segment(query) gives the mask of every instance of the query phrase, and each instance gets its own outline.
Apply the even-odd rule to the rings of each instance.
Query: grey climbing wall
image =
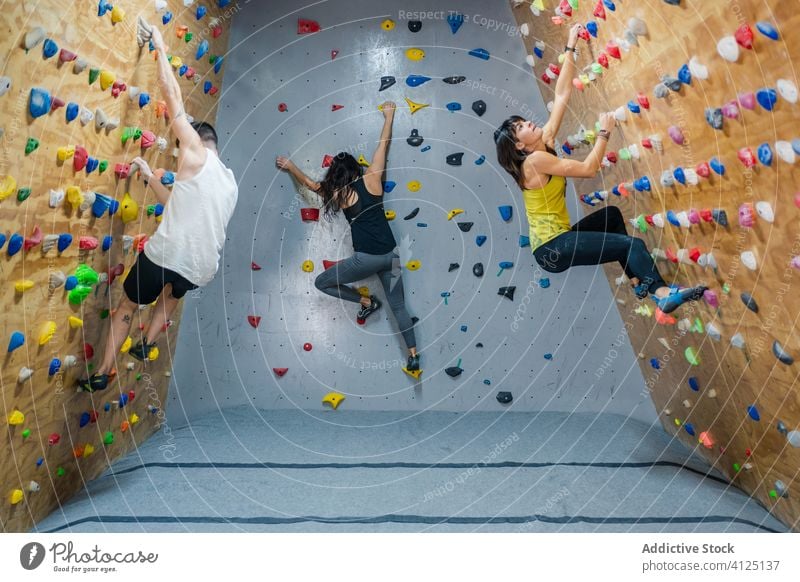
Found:
[[[240,196],[218,277],[204,289],[187,296],[169,404],[169,417],[177,424],[207,410],[250,402],[258,408],[298,408],[331,415],[320,399],[331,389],[346,394],[344,408],[379,410],[541,410],[615,412],[651,421],[656,417],[603,270],[581,267],[555,276],[539,271],[528,247],[520,248],[519,236],[529,232],[519,191],[496,163],[491,133],[511,113],[543,120],[546,106],[525,61],[525,52],[507,2],[330,0],[301,10],[295,2],[254,0],[242,5],[234,20],[218,122],[222,155],[239,180]],[[275,155],[288,155],[311,176],[323,176],[322,157],[342,150],[371,158],[383,119],[376,106],[389,98],[398,104],[386,178],[398,184],[386,197],[386,208],[398,214],[392,225],[403,258],[422,261],[420,270],[403,272],[409,311],[420,319],[416,330],[425,368],[419,385],[401,371],[406,353],[393,318],[384,310],[362,327],[355,322],[356,305],[342,303],[316,291],[313,282],[325,259],[338,260],[351,254],[350,235],[342,215],[333,222],[301,222],[300,208],[310,205],[275,166]],[[316,34],[297,35],[297,17],[317,20],[323,29]],[[445,17],[456,7],[466,18],[454,35]],[[424,137],[425,152],[405,142],[413,127]],[[426,58],[415,63],[404,55],[409,46],[424,49]],[[500,389],[514,393],[513,405],[500,405],[494,397]],[[425,75],[433,79],[415,88],[405,83],[407,75]],[[406,25],[422,9],[422,30],[413,34]],[[380,76],[395,75],[395,86],[379,93]],[[431,105],[411,116],[405,98]],[[514,301],[498,295],[499,286],[516,285]],[[464,152],[462,166],[446,165],[447,154]],[[464,373],[455,379],[443,372],[460,360]],[[467,54],[479,46],[491,52],[488,62]],[[513,206],[513,218],[506,223],[498,211],[500,204]],[[568,195],[573,221],[580,217],[571,185]],[[479,98],[488,105],[481,118],[470,107]],[[451,86],[440,79],[463,74],[468,81]],[[473,276],[472,265],[480,260],[486,268],[483,278]],[[300,266],[307,258],[315,262],[314,273],[304,273]],[[467,234],[456,227],[459,220],[475,223]],[[446,214],[456,207],[466,211],[449,222]],[[257,329],[248,324],[248,314],[262,317]],[[405,185],[415,179],[423,186],[414,194]],[[417,206],[420,214],[408,222],[402,218]],[[380,25],[387,17],[397,24],[391,31]],[[498,276],[500,261],[515,263]],[[274,375],[273,367],[289,368],[284,377]],[[377,278],[360,283],[378,291]],[[461,111],[448,111],[447,103],[461,103]],[[488,237],[482,247],[475,244],[478,234]],[[449,263],[460,263],[460,268],[448,273]],[[617,294],[632,304],[628,290]],[[539,285],[547,275],[550,287]]]

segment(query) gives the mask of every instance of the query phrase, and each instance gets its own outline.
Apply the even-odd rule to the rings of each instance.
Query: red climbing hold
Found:
[[[735,35],[736,42],[741,46],[746,49],[752,49],[753,45],[753,41],[754,35],[753,31],[748,24],[743,24],[736,30]]]
[[[559,76],[561,72],[560,68],[555,64],[551,62],[548,66],[548,68],[555,76]]]
[[[331,166],[333,159],[332,155],[325,154],[322,162],[322,166],[323,168],[327,168]]]
[[[51,112],[55,111],[60,108],[65,106],[65,102],[61,99],[57,97],[52,97],[50,110]]]
[[[689,257],[693,262],[697,263],[702,253],[701,252],[699,248],[695,247],[689,250]]]
[[[602,0],[598,0],[593,12],[593,15],[598,18],[605,20],[606,18],[605,8]]]
[[[76,173],[84,169],[88,161],[88,153],[86,149],[79,145],[75,145],[75,152],[73,158],[73,168]]]
[[[561,1],[558,7],[560,11],[563,15],[567,17],[571,17],[573,13],[573,9],[568,0],[561,0]]]
[[[279,111],[282,112],[286,112],[288,109],[286,103],[279,103],[278,108]]]
[[[615,164],[616,164],[618,160],[617,153],[612,151],[613,152],[607,152],[606,157],[610,163]]]
[[[708,222],[713,222],[713,214],[711,210],[712,209],[703,209],[701,210],[700,211],[700,215],[703,221]]]
[[[298,18],[297,32],[299,35],[313,33],[318,32],[322,29],[319,23],[313,20]]]
[[[115,166],[115,174],[118,179],[124,179],[128,177],[130,173],[130,169],[131,169],[129,164],[117,163]]]
[[[97,238],[90,236],[80,236],[79,239],[79,250],[92,250],[96,249],[99,243]]]
[[[221,25],[217,25],[212,28],[212,36],[213,38],[217,38],[221,35],[223,30]]]
[[[666,258],[670,261],[674,263],[678,263],[680,261],[679,260],[677,256],[671,248],[667,248],[665,252]]]
[[[655,226],[654,220],[652,215],[646,215],[645,218],[646,223],[651,226]]]
[[[607,55],[603,52],[598,56],[597,60],[599,64],[605,68],[609,68],[609,63]]]
[[[336,111],[341,109],[344,108],[344,105],[334,104],[331,107],[331,111]]]
[[[578,37],[588,42],[590,41],[590,34],[586,28],[581,28],[581,29],[578,33]]]
[[[38,225],[35,225],[33,232],[30,236],[25,238],[23,247],[26,251],[42,243],[43,237],[42,231]]]
[[[304,221],[318,221],[319,217],[319,208],[301,208],[301,219]]]
[[[753,168],[756,164],[756,158],[751,148],[745,147],[739,150],[737,154],[738,158],[746,168]]]
[[[273,372],[279,377],[283,377],[288,371],[288,368],[273,368]]]
[[[94,351],[92,345],[88,343],[84,343],[84,356],[85,360],[89,360],[93,357],[94,353]]]
[[[653,147],[652,141],[648,138],[643,138],[641,143],[643,147],[648,149],[652,149]]]
[[[261,320],[261,316],[249,315],[248,314],[247,319],[249,323],[253,328],[257,328],[259,325]]]
[[[217,94],[219,90],[218,87],[214,86],[213,86],[209,89],[208,93],[209,95],[213,95],[212,96]]]
[[[108,286],[112,285],[115,279],[120,276],[124,273],[125,268],[123,263],[116,264],[116,266],[109,268],[107,272],[108,276]]]
[[[313,346],[312,345],[312,344],[307,342],[303,345],[303,349],[306,351],[311,351]]]
[[[112,86],[111,92],[113,97],[118,97],[120,93],[127,90],[127,85],[124,83],[119,81],[115,81]]]
[[[335,261],[323,260],[323,264],[324,270],[327,270],[336,264],[341,261]]]
[[[548,77],[546,73],[542,73],[541,77],[540,77],[546,84],[550,84],[551,82],[550,77]]]
[[[251,270],[256,271],[262,270],[261,269],[262,267],[256,263],[255,262],[251,262]]]
[[[339,50],[335,49],[331,50],[331,60],[335,59],[338,54],[339,54]]]
[[[61,48],[59,55],[59,61],[63,63],[75,61],[77,58],[77,54],[71,51]]]
[[[621,52],[619,47],[614,41],[609,41],[606,46],[606,50],[610,56],[617,59],[621,59]]]
[[[650,103],[648,98],[645,94],[640,92],[637,96],[637,100],[641,107],[647,110],[649,110],[650,106]]]
[[[696,166],[695,170],[698,175],[703,178],[709,178],[711,171],[709,164],[706,162],[702,162]]]

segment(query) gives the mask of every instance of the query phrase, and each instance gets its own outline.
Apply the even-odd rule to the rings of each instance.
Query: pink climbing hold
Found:
[[[59,54],[59,61],[62,63],[71,62],[76,60],[78,56],[77,54],[73,52],[66,49],[62,48]]]
[[[288,371],[288,368],[273,368],[273,372],[279,377],[283,377]]]
[[[318,32],[322,29],[319,23],[313,20],[301,18],[298,18],[297,33],[298,35],[307,34]]]
[[[305,344],[304,342],[303,349],[306,351],[311,351],[313,347],[311,343],[306,342]]]
[[[55,111],[60,108],[65,106],[66,103],[61,99],[57,97],[53,96],[55,97],[52,97],[50,109],[51,112]]]
[[[80,236],[79,239],[79,246],[80,250],[93,250],[97,248],[99,243],[97,238],[90,236]]]
[[[339,50],[335,49],[331,50],[331,60],[335,59],[338,54],[339,54]]]
[[[119,262],[116,266],[110,267],[107,271],[108,279],[107,283],[109,286],[112,285],[115,279],[123,274],[125,270],[124,264]]]
[[[334,104],[331,107],[331,111],[337,111],[344,108],[344,105]]]
[[[128,177],[130,173],[131,168],[129,164],[117,163],[115,166],[115,174],[118,179],[124,179]]]
[[[746,168],[750,168],[754,167],[757,163],[756,157],[752,149],[748,147],[744,147],[738,151],[737,156],[742,163]]]
[[[710,307],[715,309],[719,307],[719,300],[717,295],[715,291],[707,289],[703,294],[703,298]]]
[[[42,243],[43,237],[42,231],[38,225],[35,225],[32,234],[24,239],[23,247],[26,251]]]
[[[685,142],[685,138],[680,128],[674,125],[668,128],[668,133],[671,139],[678,145],[683,145]]]
[[[261,316],[249,315],[247,317],[248,322],[253,328],[257,328],[259,325],[261,320]]]
[[[256,271],[258,271],[262,269],[262,267],[256,263],[255,262],[251,262],[251,270]]]
[[[155,144],[157,138],[153,132],[145,129],[142,133],[140,141],[140,145],[143,150],[147,149],[151,147]]]
[[[331,155],[325,154],[323,158],[322,165],[323,168],[327,168],[330,167],[333,161],[333,157]]]
[[[288,109],[286,103],[279,103],[278,108],[279,111],[282,112],[286,112]]]
[[[741,93],[737,96],[739,104],[746,109],[750,110],[754,110],[756,105],[756,98],[754,92],[749,92],[745,93]]]
[[[117,98],[120,93],[127,90],[127,85],[123,82],[115,81],[112,86],[111,93],[113,97]]]
[[[737,43],[741,46],[746,49],[753,49],[753,41],[754,35],[753,31],[749,25],[745,23],[738,28],[735,33],[735,38]]]

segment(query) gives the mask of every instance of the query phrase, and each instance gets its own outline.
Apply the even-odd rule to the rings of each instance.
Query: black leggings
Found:
[[[628,278],[638,278],[641,284],[647,285],[648,291],[653,294],[657,289],[666,285],[644,243],[641,239],[628,236],[622,214],[616,206],[608,206],[587,216],[572,226],[570,231],[563,233],[535,249],[534,256],[541,267],[548,272],[555,273],[563,272],[572,266],[595,265],[618,261],[623,268]]]

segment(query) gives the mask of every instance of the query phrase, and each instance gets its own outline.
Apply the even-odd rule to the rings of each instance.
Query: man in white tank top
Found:
[[[144,179],[144,183],[165,208],[161,222],[138,256],[124,283],[124,292],[112,317],[102,362],[91,377],[79,380],[80,389],[91,392],[106,388],[118,353],[128,335],[134,314],[140,306],[157,301],[148,327],[143,338],[127,352],[138,360],[146,360],[158,336],[165,329],[171,315],[186,292],[205,285],[212,280],[217,270],[221,251],[225,241],[227,225],[233,213],[238,195],[238,190],[233,173],[218,158],[218,139],[214,128],[206,122],[190,122],[184,110],[180,88],[174,76],[160,32],[153,26],[152,41],[158,56],[159,83],[172,122],[171,128],[178,141],[179,151],[177,172],[172,193],[155,178],[147,162],[141,158],[133,159]]]

